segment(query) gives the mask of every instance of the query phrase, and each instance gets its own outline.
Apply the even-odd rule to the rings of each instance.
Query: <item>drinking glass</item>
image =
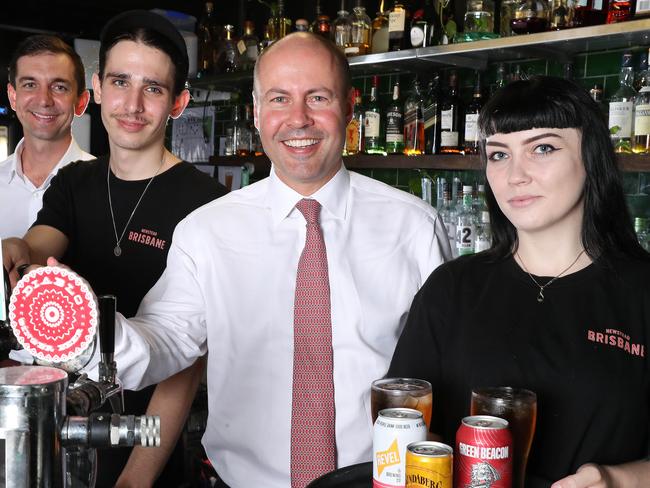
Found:
[[[536,394],[530,390],[507,387],[486,387],[472,390],[471,405],[471,415],[489,415],[503,418],[509,422],[513,440],[513,488],[524,488],[526,466],[535,430],[537,406]]]
[[[371,408],[373,425],[377,418],[379,411],[386,408],[410,408],[415,409],[421,412],[428,429],[430,425],[432,409],[432,387],[430,383],[424,380],[411,378],[385,378],[373,381],[371,389]]]

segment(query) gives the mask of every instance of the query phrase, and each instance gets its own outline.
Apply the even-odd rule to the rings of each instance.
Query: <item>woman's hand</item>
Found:
[[[590,463],[580,467],[575,474],[564,478],[554,483],[550,488],[612,488],[615,486],[606,467]]]

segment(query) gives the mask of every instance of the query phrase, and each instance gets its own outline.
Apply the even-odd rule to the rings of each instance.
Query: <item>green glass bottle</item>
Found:
[[[381,111],[378,100],[378,76],[373,76],[370,98],[365,110],[364,125],[364,139],[365,153],[370,154],[377,154],[386,155],[386,152],[381,121]]]

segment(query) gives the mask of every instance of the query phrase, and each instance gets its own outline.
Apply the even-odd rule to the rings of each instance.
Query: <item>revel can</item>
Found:
[[[507,421],[501,418],[481,415],[464,417],[456,435],[456,441],[454,478],[457,486],[472,487],[510,488],[512,484],[512,438]]]
[[[453,488],[453,451],[451,447],[443,443],[430,441],[422,441],[409,444],[407,447],[406,460],[406,488]]]
[[[406,479],[405,473],[406,467],[406,450],[408,445],[413,442],[422,441],[426,439],[427,430],[422,413],[414,409],[402,408],[381,409],[374,425],[373,440],[373,488],[389,488],[404,487]]]

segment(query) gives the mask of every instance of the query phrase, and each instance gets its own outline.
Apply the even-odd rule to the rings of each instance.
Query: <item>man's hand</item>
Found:
[[[28,245],[21,238],[10,238],[2,240],[2,244],[3,266],[9,273],[12,290],[20,278],[19,269],[20,267],[21,273],[26,271],[24,265],[29,265],[30,261],[30,254]]]
[[[564,478],[554,483],[550,488],[613,488],[614,484],[606,467],[594,464],[585,464],[579,468],[575,474]]]

